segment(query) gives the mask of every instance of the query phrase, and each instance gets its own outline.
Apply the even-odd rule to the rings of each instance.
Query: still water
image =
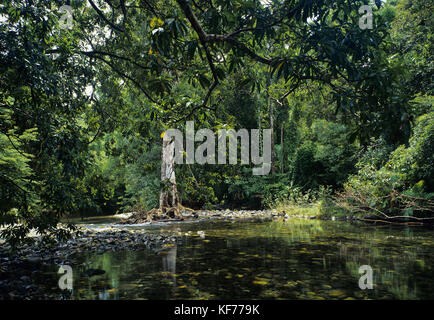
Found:
[[[409,227],[371,226],[346,222],[292,219],[285,221],[254,222],[250,221],[237,222],[223,221],[191,222],[145,227],[151,232],[170,231],[181,236],[182,242],[176,245],[165,246],[157,254],[147,249],[132,251],[107,252],[101,255],[94,254],[77,257],[78,265],[74,267],[74,280],[73,299],[434,299],[434,231],[426,228]],[[362,264],[372,266],[374,289],[359,289],[359,268]],[[87,277],[84,272],[87,268],[98,268],[107,271],[103,275]]]

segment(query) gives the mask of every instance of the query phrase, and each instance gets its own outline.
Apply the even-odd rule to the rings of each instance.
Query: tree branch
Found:
[[[144,94],[149,100],[155,103],[157,103],[141,85],[135,80],[133,78],[122,72],[113,66],[113,64],[108,61],[100,56],[91,55],[89,56],[93,57],[102,61],[112,68],[113,72],[114,71],[122,77],[123,77],[129,80],[135,84]],[[85,52],[81,52],[84,54],[85,54]]]
[[[207,45],[207,34],[203,30],[197,19],[192,11],[190,7],[185,0],[177,0],[177,1],[187,18],[190,22],[193,28],[199,36],[199,40],[205,51],[206,57],[213,76],[214,80],[212,84],[209,88],[207,93],[201,106],[197,107],[200,108],[206,105],[211,95],[213,90],[215,89],[219,82],[218,76],[216,72],[213,60],[211,54]],[[190,115],[196,109],[194,107]]]
[[[94,9],[100,17],[102,19],[107,23],[114,29],[120,32],[124,32],[125,31],[118,27],[107,19],[101,10],[97,7],[93,1],[94,0],[88,0],[90,4]]]

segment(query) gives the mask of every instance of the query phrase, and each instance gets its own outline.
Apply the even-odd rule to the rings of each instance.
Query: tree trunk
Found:
[[[283,124],[284,126],[283,120],[281,123],[281,130],[280,134],[281,142],[280,140],[281,160],[281,172],[283,175],[284,169],[284,129]]]
[[[177,210],[173,211],[172,209],[177,208],[179,203],[179,197],[176,186],[175,169],[174,146],[175,144],[173,138],[169,140],[163,138],[162,158],[161,171],[161,181],[166,185],[160,190],[159,208],[162,214],[167,214],[171,211],[175,212],[175,216],[179,215],[178,214]]]
[[[274,122],[273,109],[273,105],[271,97],[269,92],[268,91],[270,87],[271,83],[271,75],[270,72],[267,78],[267,93],[268,97],[269,115],[270,119],[271,139],[271,174],[274,175],[275,173],[275,157],[274,138]]]
[[[274,175],[276,170],[275,167],[275,158],[274,139],[274,123],[273,108],[273,104],[271,100],[271,98],[269,98],[269,107],[270,119],[271,139],[271,174]]]

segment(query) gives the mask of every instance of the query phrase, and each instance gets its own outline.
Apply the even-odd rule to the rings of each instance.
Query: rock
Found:
[[[21,280],[25,282],[29,281],[32,279],[28,276],[24,276],[26,275],[22,276],[21,275],[20,280]]]
[[[93,268],[86,270],[85,273],[88,277],[92,277],[92,276],[105,274],[105,271],[101,269],[91,269]]]
[[[29,256],[25,259],[29,262],[36,263],[41,261],[42,260],[41,257],[35,256]]]
[[[329,293],[330,295],[330,296],[338,298],[341,298],[345,296],[345,293],[341,290],[333,290]]]

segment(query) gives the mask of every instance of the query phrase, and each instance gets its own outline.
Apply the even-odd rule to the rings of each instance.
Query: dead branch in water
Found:
[[[334,199],[337,206],[353,213],[364,213],[372,215],[358,219],[361,221],[376,223],[380,223],[413,225],[434,224],[434,217],[420,217],[405,215],[408,209],[416,210],[422,213],[430,213],[434,212],[434,201],[427,199],[410,196],[394,190],[389,194],[385,196],[377,196],[373,194],[368,194],[359,190],[349,189],[342,193],[338,193]],[[390,198],[390,210],[396,210],[399,215],[390,215],[374,206],[369,203],[373,202],[376,203],[387,198]]]

